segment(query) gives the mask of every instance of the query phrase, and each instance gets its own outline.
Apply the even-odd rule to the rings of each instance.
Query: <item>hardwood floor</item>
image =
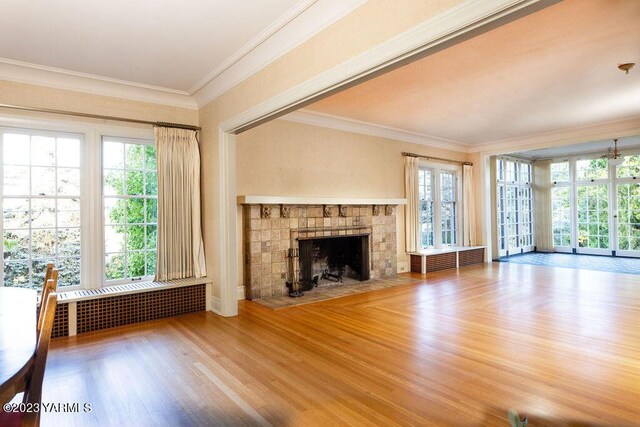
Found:
[[[241,302],[239,317],[224,319],[210,313],[199,313],[57,340],[53,343],[45,379],[43,402],[91,403],[91,413],[44,413],[42,425],[325,425],[348,424],[412,425],[507,425],[506,410],[511,407],[530,417],[530,425],[638,425],[640,421],[640,276],[501,263],[496,263],[428,274],[426,282],[417,274],[418,283],[276,311],[248,301]]]

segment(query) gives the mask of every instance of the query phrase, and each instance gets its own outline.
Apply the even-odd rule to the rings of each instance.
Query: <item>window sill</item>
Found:
[[[438,248],[424,249],[419,251],[411,252],[407,253],[410,255],[431,255],[445,253],[455,252],[459,252],[477,249],[484,249],[486,246],[446,246],[448,247]]]

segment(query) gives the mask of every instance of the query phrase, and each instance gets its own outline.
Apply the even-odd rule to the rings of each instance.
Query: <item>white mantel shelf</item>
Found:
[[[324,197],[301,197],[279,196],[237,196],[238,204],[273,204],[296,205],[406,205],[406,199],[367,198],[346,198]]]

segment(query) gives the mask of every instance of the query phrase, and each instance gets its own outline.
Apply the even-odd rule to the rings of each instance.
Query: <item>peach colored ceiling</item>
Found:
[[[640,116],[640,0],[566,0],[541,11],[398,69],[308,106],[307,110],[388,126],[473,145],[481,143]],[[638,62],[637,66],[628,76],[616,68],[622,62]]]

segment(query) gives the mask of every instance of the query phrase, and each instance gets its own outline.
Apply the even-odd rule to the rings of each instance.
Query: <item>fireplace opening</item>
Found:
[[[369,280],[370,276],[369,255],[369,234],[352,236],[333,236],[299,240],[299,248],[300,284],[303,291],[309,290],[323,281],[342,282],[346,278],[362,281]]]

